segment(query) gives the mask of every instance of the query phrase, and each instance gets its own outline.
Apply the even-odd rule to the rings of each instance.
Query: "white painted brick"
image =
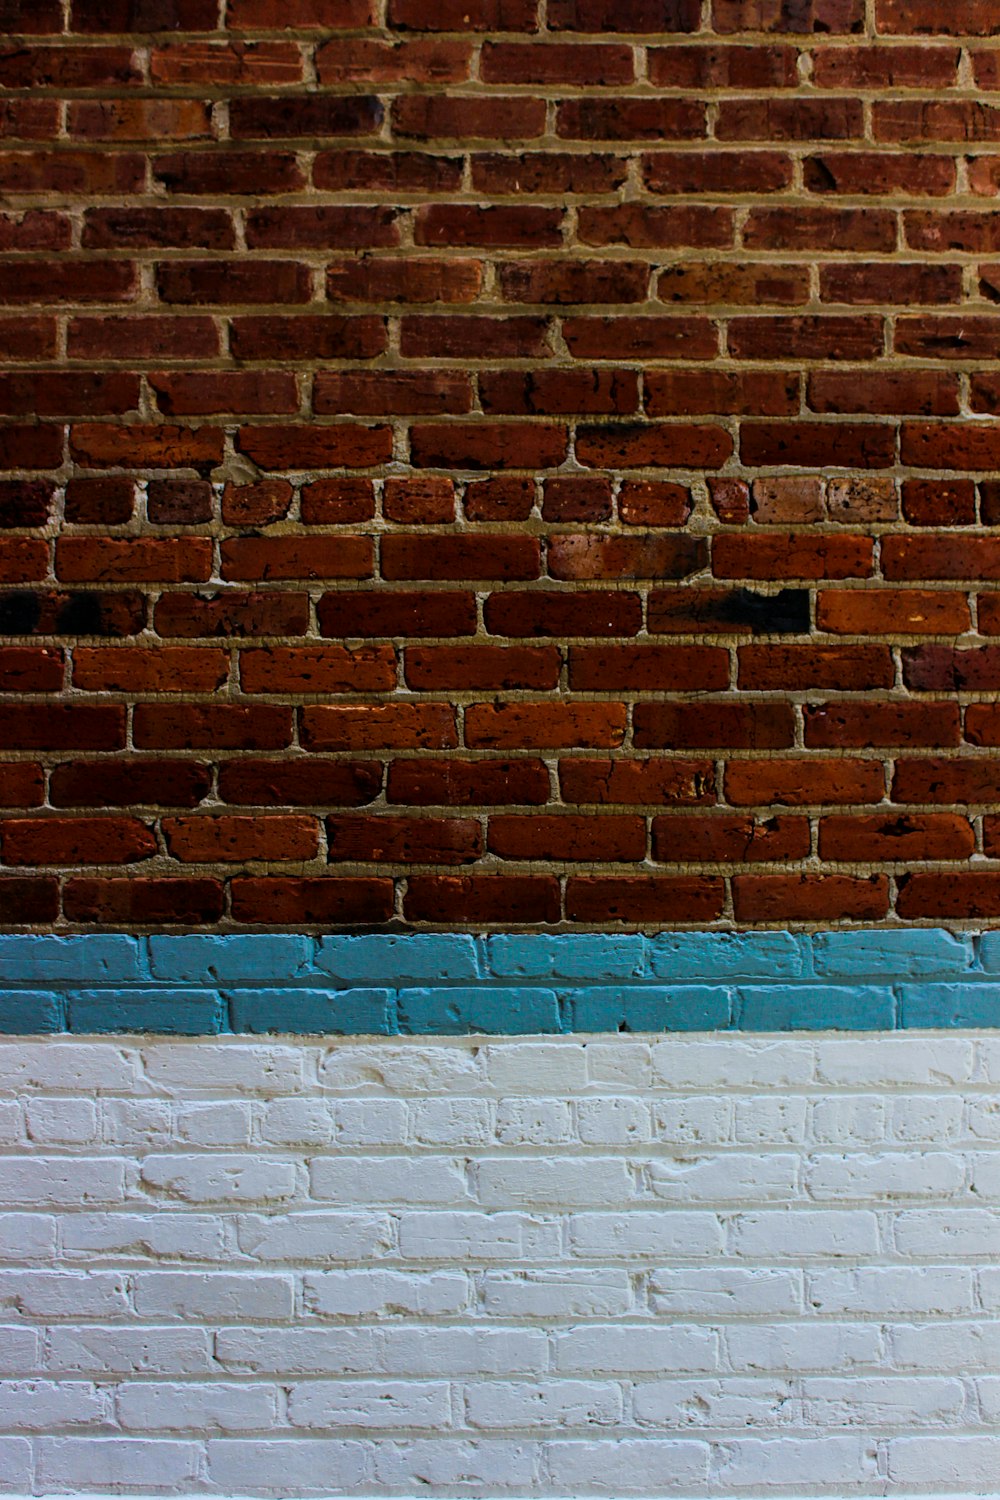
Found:
[[[20,1143],[25,1135],[24,1111],[20,1102],[12,1099],[0,1100],[0,1144],[7,1145],[14,1145]]]
[[[219,1366],[230,1373],[287,1375],[320,1374],[375,1374],[384,1364],[382,1339],[372,1329],[308,1328],[273,1329],[245,1327],[220,1329],[214,1340],[214,1354]]]
[[[563,1158],[558,1160],[547,1157],[486,1158],[478,1163],[477,1184],[479,1201],[486,1207],[560,1207],[623,1204],[635,1196],[635,1181],[625,1160],[613,1157]]]
[[[545,1369],[548,1355],[548,1342],[545,1333],[531,1329],[508,1329],[444,1327],[440,1328],[421,1327],[412,1329],[386,1328],[380,1352],[388,1373],[439,1376],[443,1370],[464,1377],[479,1372],[490,1374],[526,1373]]]
[[[261,1137],[266,1143],[280,1146],[309,1145],[325,1145],[333,1139],[333,1118],[328,1101],[319,1098],[294,1097],[275,1100],[264,1106],[261,1125]]]
[[[29,1140],[40,1144],[73,1145],[96,1144],[99,1139],[99,1126],[97,1108],[93,1100],[74,1098],[37,1098],[28,1100],[25,1107],[25,1125]]]
[[[772,1439],[743,1438],[726,1442],[718,1452],[715,1479],[723,1493],[756,1486],[773,1486],[804,1491],[821,1486],[850,1485],[853,1489],[861,1482],[874,1483],[877,1478],[877,1446],[875,1442],[852,1436],[797,1438],[784,1434]]]
[[[243,1204],[287,1200],[296,1193],[296,1168],[291,1162],[268,1160],[248,1156],[206,1155],[150,1156],[141,1163],[141,1178],[145,1187],[168,1198],[193,1203],[234,1202]]]
[[[176,1113],[176,1126],[178,1138],[188,1144],[204,1146],[237,1146],[249,1144],[251,1128],[251,1112],[248,1104],[234,1100],[214,1103],[182,1105]]]
[[[87,1095],[102,1093],[129,1093],[134,1091],[138,1078],[138,1053],[129,1047],[91,1041],[83,1042],[44,1041],[36,1042],[0,1040],[0,1091],[9,1091],[17,1095],[35,1089],[47,1092],[66,1092]]]
[[[290,1489],[299,1494],[351,1494],[363,1485],[367,1476],[368,1452],[367,1446],[355,1440],[313,1439],[308,1442],[285,1439],[240,1439],[210,1438],[207,1444],[208,1472],[212,1485],[225,1494],[268,1494],[287,1495]]]
[[[398,1375],[439,1376],[444,1369],[454,1376],[519,1373],[545,1369],[548,1342],[543,1332],[534,1330],[422,1326],[418,1328],[369,1328],[221,1329],[215,1339],[216,1357],[221,1365],[234,1373]]]
[[[291,1388],[288,1407],[289,1420],[294,1427],[322,1429],[341,1427],[442,1429],[451,1425],[451,1392],[447,1382],[395,1381],[325,1381],[305,1383]]]
[[[509,1146],[546,1145],[558,1146],[574,1140],[573,1120],[569,1104],[561,1100],[506,1098],[498,1102],[496,1112],[496,1138],[499,1143]]]
[[[171,1431],[216,1432],[264,1431],[275,1426],[278,1419],[278,1392],[275,1386],[256,1384],[228,1384],[212,1381],[166,1383],[153,1381],[127,1382],[118,1385],[116,1398],[118,1419],[123,1428],[130,1431],[151,1432]]]
[[[152,1319],[180,1318],[186,1321],[249,1320],[271,1321],[291,1318],[294,1304],[294,1285],[290,1275],[259,1273],[255,1271],[235,1272],[201,1271],[140,1271],[134,1277],[134,1296],[136,1311],[140,1317]]]
[[[745,1203],[750,1195],[757,1201],[790,1201],[802,1195],[799,1186],[801,1157],[785,1152],[751,1154],[729,1152],[716,1155],[651,1161],[648,1171],[651,1190],[659,1198],[678,1203]]]
[[[139,1149],[156,1149],[170,1146],[174,1135],[175,1111],[168,1102],[159,1099],[143,1098],[131,1100],[117,1099],[104,1101],[102,1107],[104,1137],[107,1144]]]
[[[652,1108],[653,1127],[656,1138],[662,1141],[690,1146],[723,1144],[732,1138],[734,1132],[733,1113],[733,1101],[725,1097],[681,1097],[655,1101]]]
[[[32,1488],[32,1452],[30,1443],[22,1437],[1,1437],[0,1442],[0,1486],[7,1490],[17,1489],[27,1492]]]
[[[832,1323],[812,1321],[800,1323],[777,1323],[767,1326],[735,1325],[727,1330],[726,1342],[733,1368],[737,1370],[787,1373],[795,1371],[819,1371],[877,1364],[881,1356],[881,1334],[878,1326],[864,1323]]]
[[[456,1489],[461,1493],[525,1492],[533,1486],[538,1460],[536,1447],[529,1443],[486,1439],[429,1441],[425,1439],[411,1442],[379,1442],[374,1447],[375,1477],[380,1491],[431,1494],[434,1488],[446,1491]]]
[[[791,1381],[768,1378],[750,1379],[727,1377],[724,1381],[719,1379],[643,1381],[634,1386],[633,1405],[636,1419],[640,1424],[665,1428],[716,1429],[781,1428],[795,1424],[799,1416],[799,1407]]]
[[[652,1050],[653,1085],[699,1091],[753,1087],[793,1087],[810,1083],[815,1066],[815,1053],[811,1043],[783,1040],[744,1040],[738,1049],[734,1049],[727,1039],[718,1041],[693,1040],[683,1036],[675,1036],[656,1044]]]
[[[706,1212],[689,1212],[665,1208],[659,1211],[634,1210],[627,1214],[615,1213],[575,1214],[570,1221],[570,1246],[575,1255],[590,1258],[612,1257],[618,1258],[678,1256],[686,1258],[697,1258],[721,1252],[723,1241],[722,1228],[716,1216]]]
[[[0,1213],[0,1260],[29,1261],[39,1260],[44,1264],[53,1259],[56,1248],[57,1221],[54,1217],[40,1212],[32,1213],[16,1213]]]
[[[699,1266],[656,1271],[650,1278],[650,1305],[656,1313],[665,1315],[719,1317],[770,1316],[801,1313],[803,1309],[803,1285],[801,1272],[790,1269],[744,1268]]]
[[[824,1314],[868,1313],[887,1316],[914,1314],[959,1314],[972,1312],[974,1294],[972,1269],[959,1266],[906,1266],[829,1269],[810,1272],[807,1301],[817,1312]]]
[[[1000,1424],[1000,1375],[983,1377],[975,1381],[975,1390],[980,1406],[983,1420],[992,1425]]]
[[[553,1367],[563,1373],[588,1374],[592,1372],[612,1374],[711,1371],[719,1366],[719,1341],[717,1333],[710,1328],[681,1324],[652,1326],[630,1325],[584,1325],[556,1335],[553,1342]]]
[[[226,1254],[226,1227],[223,1217],[158,1209],[141,1214],[125,1213],[112,1214],[68,1213],[59,1220],[63,1251],[67,1258],[78,1258],[90,1261],[96,1255],[169,1260],[218,1260]]]
[[[125,1275],[121,1272],[92,1270],[88,1272],[12,1270],[0,1270],[0,1310],[5,1314],[12,1312],[31,1318],[52,1318],[102,1319],[128,1315],[129,1309]]]
[[[407,1107],[404,1101],[391,1099],[363,1100],[335,1100],[331,1105],[338,1145],[372,1145],[380,1148],[393,1145],[405,1145],[407,1138]]]
[[[892,1327],[889,1332],[889,1346],[892,1363],[900,1369],[922,1370],[932,1373],[975,1371],[993,1372],[1000,1367],[1000,1321],[980,1321],[973,1322],[925,1323],[911,1325],[903,1324]]]
[[[878,1155],[844,1154],[824,1154],[806,1162],[806,1188],[819,1201],[887,1200],[927,1197],[937,1200],[960,1193],[965,1185],[965,1163],[959,1155],[942,1152],[895,1152]]]
[[[805,1138],[808,1102],[804,1096],[755,1096],[737,1099],[735,1103],[735,1139],[743,1144],[757,1144],[798,1143]]]
[[[585,1087],[588,1081],[587,1072],[586,1044],[568,1038],[564,1041],[491,1044],[484,1048],[484,1061],[490,1086],[504,1094],[550,1094],[562,1099]]]
[[[368,1090],[404,1095],[473,1092],[483,1084],[483,1070],[479,1053],[453,1046],[400,1046],[393,1044],[361,1044],[346,1042],[332,1048],[322,1057],[319,1067],[319,1080],[321,1087],[351,1094]]]
[[[47,1363],[49,1369],[97,1376],[145,1374],[180,1375],[206,1374],[213,1368],[210,1336],[203,1330],[191,1328],[74,1327],[57,1326],[49,1332]]]
[[[339,1155],[314,1157],[310,1163],[310,1188],[313,1199],[338,1202],[348,1205],[360,1202],[379,1204],[460,1204],[471,1196],[461,1162],[445,1157],[428,1157],[416,1162],[409,1156],[387,1157],[353,1157]]]
[[[1000,1471],[1000,1438],[994,1435],[970,1436],[926,1436],[893,1437],[888,1444],[888,1476],[895,1483],[925,1486],[934,1485],[956,1489],[966,1494],[995,1492]]]
[[[1000,1268],[994,1266],[983,1268],[979,1274],[980,1297],[983,1308],[988,1312],[993,1313],[1000,1312]]]
[[[42,1351],[42,1342],[39,1332],[32,1328],[0,1325],[0,1375],[18,1376],[39,1370]]]
[[[563,1440],[546,1446],[547,1470],[555,1493],[592,1494],[682,1494],[707,1479],[710,1450],[706,1443],[689,1439],[662,1440],[650,1437],[612,1441]]]
[[[535,1429],[610,1426],[620,1422],[623,1416],[623,1393],[619,1384],[580,1380],[553,1380],[544,1378],[533,1382],[481,1381],[465,1388],[465,1405],[468,1425],[482,1430]]]
[[[0,1158],[0,1200],[5,1206],[32,1205],[47,1206],[122,1202],[125,1195],[125,1169],[122,1161],[109,1158],[45,1157]]]
[[[421,1273],[368,1269],[307,1274],[303,1279],[304,1306],[308,1313],[319,1316],[346,1317],[415,1315],[425,1317],[449,1316],[465,1310],[471,1298],[468,1277],[459,1270]]]
[[[272,1215],[238,1215],[235,1220],[240,1250],[263,1261],[290,1262],[367,1260],[385,1252],[392,1243],[391,1221],[386,1213],[374,1211],[340,1211],[319,1210],[302,1213],[276,1213]]]
[[[486,1146],[491,1142],[493,1134],[491,1105],[486,1099],[457,1098],[420,1100],[411,1106],[411,1127],[414,1140],[421,1144],[449,1147],[469,1147]]]
[[[38,1481],[51,1489],[109,1487],[123,1487],[158,1491],[192,1485],[198,1478],[202,1455],[201,1444],[185,1441],[86,1436],[41,1438],[36,1445]]]
[[[1000,1200],[1000,1152],[972,1153],[968,1159],[970,1192],[981,1202]]]
[[[487,1271],[481,1280],[484,1311],[493,1316],[542,1318],[607,1317],[630,1312],[633,1292],[625,1270],[611,1268],[591,1270],[579,1267],[568,1270],[553,1269],[514,1271]]]
[[[400,1253],[413,1260],[452,1260],[488,1263],[510,1259],[521,1260],[550,1259],[559,1256],[561,1238],[559,1221],[519,1213],[447,1212],[404,1212],[399,1221]]]
[[[903,1086],[943,1086],[964,1083],[973,1076],[973,1043],[964,1040],[939,1037],[925,1037],[912,1033],[904,1037],[883,1035],[846,1041],[828,1039],[818,1050],[818,1082],[852,1088],[894,1089]]]
[[[805,1209],[791,1213],[777,1211],[741,1212],[735,1217],[732,1227],[732,1249],[735,1254],[749,1258],[805,1260],[816,1258],[873,1256],[877,1254],[879,1243],[878,1220],[873,1212],[859,1209],[831,1210]]]
[[[811,1136],[818,1143],[840,1144],[850,1142],[859,1146],[883,1141],[887,1127],[887,1101],[879,1095],[849,1094],[845,1095],[832,1095],[812,1101]]]
[[[994,1256],[1000,1243],[1000,1212],[995,1210],[951,1207],[945,1209],[924,1209],[903,1211],[893,1217],[895,1249],[907,1256],[960,1257]]]
[[[966,1394],[960,1380],[944,1377],[858,1376],[850,1378],[810,1377],[801,1382],[806,1421],[818,1425],[832,1427],[868,1427],[872,1428],[954,1424],[961,1420]]]
[[[306,1053],[304,1047],[251,1044],[241,1042],[223,1043],[199,1039],[184,1043],[157,1043],[142,1047],[142,1059],[147,1079],[163,1091],[178,1094],[209,1090],[220,1093],[279,1095],[298,1092],[304,1085],[304,1060]]]
[[[591,1084],[603,1088],[618,1088],[643,1091],[649,1088],[652,1078],[651,1048],[648,1044],[632,1038],[623,1046],[619,1037],[612,1042],[588,1041],[586,1048],[586,1058],[588,1077]]]
[[[978,1139],[990,1141],[1000,1141],[1000,1095],[990,1095],[970,1098],[968,1105],[968,1126],[970,1134]]]
[[[110,1395],[89,1382],[34,1380],[0,1381],[0,1429],[18,1431],[44,1431],[50,1428],[94,1427],[109,1420],[111,1412]]]
[[[892,1102],[891,1131],[901,1141],[928,1143],[935,1146],[956,1139],[961,1129],[964,1104],[961,1097],[946,1095],[920,1095],[898,1098]]]
[[[611,1097],[600,1099],[583,1099],[577,1106],[577,1118],[579,1138],[583,1143],[596,1145],[619,1146],[648,1142],[652,1136],[652,1130],[649,1105],[645,1101],[628,1097]]]

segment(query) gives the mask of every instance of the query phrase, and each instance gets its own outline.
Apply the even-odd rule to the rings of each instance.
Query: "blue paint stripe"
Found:
[[[916,928],[803,933],[666,932],[654,935],[417,934],[313,936],[296,934],[141,936],[117,935],[0,935],[0,1032],[162,1032],[191,1035],[274,1032],[348,1035],[547,1034],[599,1032],[886,1030],[913,1028],[1000,1027],[1000,932],[975,933]]]

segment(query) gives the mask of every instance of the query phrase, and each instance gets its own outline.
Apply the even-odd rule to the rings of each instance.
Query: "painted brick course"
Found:
[[[0,1450],[4,1492],[263,1495],[591,1495],[990,1494],[995,1483],[999,1285],[994,1267],[1000,1198],[997,1041],[970,1030],[960,1034],[549,1038],[304,1042],[300,1039],[26,1038],[0,1041]],[[893,946],[888,933],[846,947],[831,933],[814,955],[839,978]],[[188,980],[208,951],[199,937],[152,948],[159,972]],[[910,956],[915,973],[965,949],[936,938]],[[526,950],[517,937],[500,944],[497,961],[517,970]],[[280,938],[272,958],[303,963],[308,944]],[[107,939],[109,967],[138,946]],[[451,943],[456,981],[470,945]],[[628,968],[634,943],[622,939],[617,962]],[[247,949],[230,948],[234,979]]]
[[[1000,549],[996,380],[998,60],[994,6],[869,0],[474,0],[65,0],[6,0],[0,49],[0,696],[0,924],[28,928],[832,926],[893,920],[979,924],[1000,918],[996,772]]]

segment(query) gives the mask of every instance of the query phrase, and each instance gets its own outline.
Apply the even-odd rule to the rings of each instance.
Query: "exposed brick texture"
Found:
[[[1000,184],[1000,17],[984,0],[386,0],[0,0],[0,750],[0,924],[720,925],[989,919],[1000,915],[996,695],[1000,687],[1000,379],[1000,229],[990,204]]]

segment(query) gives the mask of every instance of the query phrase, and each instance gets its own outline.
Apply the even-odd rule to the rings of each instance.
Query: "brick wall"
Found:
[[[200,924],[676,925],[980,920],[1000,917],[1000,712],[1000,534],[999,225],[1000,17],[986,0],[466,0],[1,0],[0,312],[0,629],[0,919],[5,925]]]

